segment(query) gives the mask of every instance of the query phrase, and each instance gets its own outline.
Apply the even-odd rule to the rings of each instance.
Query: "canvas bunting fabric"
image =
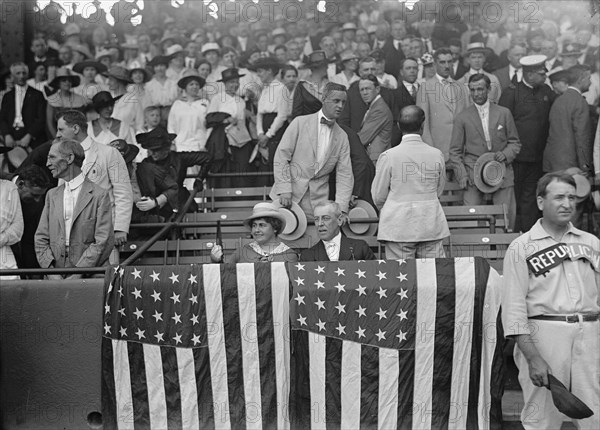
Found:
[[[502,371],[502,331],[498,323],[499,305],[498,274],[482,259],[437,259],[439,260],[216,265],[117,267],[107,272],[105,292],[103,353],[103,417],[105,428],[202,428],[279,429],[294,428],[398,428],[415,429],[438,428],[499,428],[501,420]]]

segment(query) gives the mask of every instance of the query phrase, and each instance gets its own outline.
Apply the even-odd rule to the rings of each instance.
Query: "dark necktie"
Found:
[[[333,127],[333,126],[335,122],[334,120],[329,120],[324,117],[321,117],[320,123],[323,124],[327,125],[329,127]]]
[[[518,81],[517,72],[515,71],[511,80],[511,81],[513,85],[517,85]]]

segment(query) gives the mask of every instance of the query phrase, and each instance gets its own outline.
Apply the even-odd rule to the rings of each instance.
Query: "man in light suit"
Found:
[[[107,145],[100,144],[87,135],[87,122],[84,114],[78,111],[64,111],[59,118],[57,125],[57,139],[73,139],[80,143],[85,152],[85,160],[82,167],[83,174],[91,181],[108,191],[112,206],[115,234],[115,245],[119,246],[127,242],[127,238],[133,205],[133,193],[125,161],[117,149]],[[111,262],[116,263],[118,256],[112,255]]]
[[[470,206],[483,204],[484,194],[474,185],[474,167],[477,160],[481,155],[491,152],[495,153],[494,160],[506,164],[506,172],[500,188],[492,194],[493,204],[505,204],[507,208],[510,228],[514,226],[516,211],[514,188],[514,176],[512,164],[521,148],[517,130],[510,110],[506,108],[489,102],[488,95],[491,90],[489,78],[481,73],[469,77],[469,87],[474,104],[459,114],[455,119],[454,124],[450,149],[450,160],[456,168],[459,185],[466,190],[464,194],[464,204]]]
[[[302,251],[300,257],[300,261],[336,261],[359,260],[374,260],[376,259],[374,254],[366,242],[362,240],[349,238],[342,234],[341,227],[344,222],[340,205],[333,201],[329,200],[320,203],[315,207],[314,214],[319,240],[317,244],[310,248]]]
[[[42,268],[82,267],[98,267],[107,264],[109,256],[114,245],[111,204],[108,191],[95,184],[85,177],[81,169],[86,155],[83,148],[77,141],[68,139],[53,144],[49,152],[47,164],[53,176],[64,181],[62,185],[49,191],[46,197],[45,204],[35,236],[35,248],[38,261]],[[62,275],[49,275],[49,279],[62,279]],[[82,275],[72,275],[68,278],[80,278]]]
[[[450,78],[452,68],[453,56],[450,50],[446,48],[440,48],[434,53],[436,73],[434,77],[427,80],[420,87],[417,93],[416,105],[423,109],[425,113],[425,119],[422,139],[430,145],[441,150],[446,161],[448,160],[450,143],[455,117],[467,107],[469,102],[465,86]]]
[[[350,149],[347,135],[336,122],[340,115],[346,101],[346,88],[342,85],[328,82],[324,89],[322,99],[323,105],[321,110],[314,114],[296,117],[287,128],[277,148],[274,159],[274,174],[275,182],[270,195],[273,200],[279,200],[283,207],[290,207],[293,202],[298,203],[308,217],[312,217],[314,208],[320,202],[328,200],[329,188],[328,182],[330,173],[335,169],[336,175],[336,195],[335,200],[340,206],[346,218],[354,182],[350,157]]]
[[[28,67],[23,63],[16,63],[9,67],[16,87],[4,95],[0,109],[0,133],[9,147],[19,146],[28,149],[33,149],[45,141],[46,109],[46,103],[43,93],[27,85],[26,81],[29,73]]]
[[[444,157],[441,151],[425,143],[421,138],[425,117],[423,110],[417,106],[408,106],[402,109],[400,116],[400,124],[403,135],[401,144],[381,154],[378,161],[376,174],[372,187],[373,200],[380,211],[380,217],[377,240],[385,242],[386,259],[427,258],[441,258],[445,256],[441,241],[450,234],[445,216],[438,198],[444,190],[446,176]]]
[[[391,135],[393,123],[392,112],[383,99],[380,94],[380,83],[375,75],[371,74],[359,80],[359,89],[362,100],[368,107],[367,111],[364,116],[358,135],[362,143],[366,148],[368,155],[375,165],[381,153],[390,148],[391,144]]]

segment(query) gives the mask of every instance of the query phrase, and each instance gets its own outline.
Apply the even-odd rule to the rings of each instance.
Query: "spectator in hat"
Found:
[[[139,158],[139,154],[142,152],[138,146],[133,144],[128,144],[124,139],[116,139],[111,142],[108,145],[118,150],[123,158],[127,168],[132,189],[132,200],[135,205],[141,198],[141,194],[137,180],[137,166]],[[146,154],[145,149],[142,153]],[[134,219],[133,214],[131,219]]]
[[[542,161],[544,149],[548,135],[550,109],[556,97],[551,88],[545,84],[547,70],[545,66],[546,57],[542,55],[522,57],[521,62],[523,69],[523,79],[515,85],[509,85],[500,98],[499,105],[508,108],[513,116],[521,144],[521,150],[513,162],[515,195],[516,203],[516,216],[515,231],[528,231],[535,223],[539,217],[539,212],[535,203],[535,191],[538,180],[543,176]]]
[[[73,64],[72,61],[72,50],[70,45],[64,44],[59,49],[58,54],[58,58],[60,61],[61,65],[66,67],[67,66]]]
[[[56,137],[56,125],[58,116],[63,112],[69,110],[78,110],[84,113],[85,107],[88,103],[85,98],[75,93],[73,89],[80,85],[80,78],[70,70],[63,67],[58,70],[56,76],[49,85],[57,92],[48,97],[48,101],[46,109],[46,117],[48,132],[51,138]]]
[[[486,62],[487,56],[491,53],[491,49],[486,47],[483,43],[476,42],[468,44],[467,48],[467,54],[466,52],[467,61],[470,67],[468,72],[467,72],[457,81],[468,87],[469,77],[476,74],[484,74],[490,79],[491,85],[491,90],[489,97],[490,102],[494,103],[498,103],[502,92],[500,83],[497,77],[494,75],[485,71],[483,67]]]
[[[38,62],[36,63],[32,63],[31,68],[33,73],[33,77],[27,80],[27,85],[45,94],[48,82],[47,74],[47,70],[46,63],[42,62]]]
[[[512,83],[513,85],[522,80],[522,67],[520,63],[521,58],[526,55],[527,49],[526,45],[518,44],[514,44],[508,49],[507,58],[510,63],[506,66],[495,71],[494,74],[498,79],[502,91]]]
[[[161,125],[149,132],[136,135],[137,140],[148,153],[148,157],[137,165],[137,178],[142,198],[135,204],[138,211],[160,216],[164,219],[170,219],[174,212],[181,209],[188,199],[190,193],[183,185],[189,167],[196,166],[201,166],[198,177],[202,182],[207,174],[211,156],[206,152],[171,152],[172,141],[176,136],[167,132]],[[187,211],[194,212],[198,209],[194,200]]]
[[[285,46],[285,44],[287,40],[287,36],[286,32],[284,28],[279,27],[274,29],[271,33],[273,43],[269,46],[268,50],[274,54],[275,54],[275,51],[278,46]]]
[[[328,66],[329,62],[324,51],[313,51],[308,57],[304,66],[310,70],[310,75],[304,80],[299,81],[293,96],[293,102],[292,113],[290,121],[298,116],[310,114],[320,110],[321,104],[322,90],[328,81],[327,74]]]
[[[176,82],[184,76],[188,71],[186,67],[185,62],[186,51],[179,44],[175,44],[170,47],[166,50],[166,55],[169,59],[169,64],[166,73],[167,78],[171,79]]]
[[[90,103],[92,98],[99,92],[108,89],[97,83],[96,78],[100,73],[105,73],[107,70],[103,64],[94,60],[88,60],[83,62],[75,64],[73,67],[73,72],[82,76],[79,86],[73,88],[73,92],[83,97],[86,103]]]
[[[230,157],[228,157],[225,167],[225,172],[243,174],[252,170],[249,160],[252,153],[253,147],[250,143],[252,139],[246,124],[246,108],[244,99],[238,95],[241,76],[238,69],[234,68],[223,70],[221,79],[218,81],[223,83],[224,91],[211,99],[208,111],[209,115],[218,112],[230,115],[219,123],[226,125],[224,138],[228,142],[222,141],[217,144],[222,147],[229,147]],[[248,186],[248,178],[239,177],[231,178],[231,183],[233,187]]]
[[[88,123],[87,133],[92,139],[101,144],[107,145],[116,139],[122,139],[131,144],[135,144],[135,136],[133,128],[128,124],[113,117],[113,112],[115,103],[115,99],[106,91],[101,91],[92,98],[92,108],[98,113],[98,118],[93,120]]]
[[[129,71],[129,77],[132,82],[127,89],[128,93],[136,94],[135,95],[136,98],[141,105],[143,109],[144,109],[150,105],[150,102],[148,94],[146,91],[146,86],[147,82],[151,79],[150,73],[144,68],[134,68]]]
[[[337,46],[336,42],[333,37],[329,36],[324,36],[321,40],[319,44],[320,49],[324,52],[327,60],[328,60],[327,71],[327,77],[330,81],[338,72],[336,63],[340,60],[339,56],[337,52]]]
[[[72,56],[71,64],[64,66],[69,69],[72,69],[73,65],[86,60],[92,58],[92,55],[87,46],[83,44],[71,44]]]
[[[216,43],[212,42],[208,42],[202,46],[201,53],[204,58],[210,63],[211,67],[211,74],[206,78],[208,83],[216,83],[221,76],[221,72],[227,67],[220,65],[221,54],[220,53],[221,47]]]
[[[370,74],[361,78],[358,83],[359,92],[362,100],[368,107],[364,117],[358,134],[362,143],[366,148],[368,154],[372,162],[376,164],[380,154],[391,147],[391,135],[393,124],[393,118],[391,110],[383,99],[380,94],[381,89],[379,81],[374,75]]]
[[[380,212],[378,240],[385,242],[386,259],[427,258],[444,258],[442,240],[450,234],[438,197],[443,193],[446,177],[444,157],[441,151],[426,144],[421,138],[425,116],[423,110],[416,106],[409,106],[402,109],[400,116],[400,124],[403,134],[401,144],[381,154],[377,163],[377,170],[372,186],[373,199]],[[417,212],[423,215],[419,217],[413,216]]]
[[[376,61],[376,67],[375,74],[381,86],[385,88],[393,90],[397,89],[398,85],[397,79],[393,76],[389,74],[385,73],[385,59],[381,51],[375,51],[370,54]]]
[[[256,68],[255,64],[254,64],[248,68],[239,66],[239,57],[238,53],[234,48],[226,47],[221,50],[222,55],[221,64],[224,69],[237,68],[240,75],[240,84],[238,90],[238,95],[248,100],[257,100],[262,89],[261,81],[255,72]],[[224,84],[219,82],[217,89],[217,94],[225,91]],[[214,94],[214,93],[210,93],[211,99]]]
[[[354,51],[357,49],[356,35],[358,28],[356,24],[352,22],[345,22],[342,27],[342,40],[339,47],[340,50],[343,51],[347,50]]]
[[[15,244],[21,240],[24,228],[22,212],[17,187],[11,182],[4,179],[0,179],[0,198],[2,202],[0,206],[0,269],[17,269],[17,263],[10,245]],[[19,279],[19,276],[1,276],[2,281]],[[2,152],[6,149],[0,149]]]
[[[342,71],[334,76],[330,81],[336,83],[343,85],[348,89],[352,83],[360,79],[357,74],[358,66],[358,62],[359,58],[353,51],[347,50],[340,53],[340,59],[342,66]]]
[[[575,211],[576,183],[572,176],[563,172],[545,174],[539,181],[536,190],[537,204],[543,215],[530,230],[514,240],[508,248],[504,258],[503,271],[502,324],[505,328],[504,335],[515,340],[514,360],[517,367],[524,400],[521,420],[526,429],[557,429],[562,427],[566,416],[558,410],[553,400],[548,380],[550,374],[564,382],[578,398],[592,409],[593,416],[573,422],[577,428],[595,429],[600,427],[600,379],[594,376],[600,374],[599,298],[600,284],[598,261],[599,238],[578,229],[571,222]],[[565,96],[560,96],[555,103]]]
[[[135,129],[141,128],[144,122],[142,105],[135,92],[135,90],[131,91],[127,91],[127,86],[133,83],[130,78],[127,70],[120,66],[113,66],[104,74],[108,79],[108,88],[111,94],[115,99],[115,103],[112,116],[126,124],[128,124]]]
[[[127,241],[132,208],[132,190],[123,158],[116,149],[96,142],[87,133],[88,125],[84,114],[78,111],[64,111],[60,116],[58,120],[56,137],[62,140],[67,139],[74,139],[84,148],[85,158],[82,168],[83,174],[91,181],[108,191],[111,204],[115,243],[118,247]],[[118,255],[114,254],[111,257],[111,262],[118,263]]]
[[[549,77],[550,83],[551,81],[552,88],[557,95],[561,95],[565,93],[569,86],[568,82],[568,78],[569,72],[566,70],[557,70],[552,73]]]
[[[42,93],[28,86],[26,82],[29,71],[27,66],[23,63],[13,63],[10,68],[11,76],[15,87],[4,94],[0,108],[0,132],[4,139],[6,145],[10,147],[19,146],[28,149],[34,148],[43,142],[46,136],[45,130],[46,122],[46,101]]]
[[[576,65],[580,64],[579,60],[582,55],[582,48],[580,44],[566,41],[563,46],[560,57],[562,64],[562,70],[567,70]]]
[[[110,255],[114,245],[113,224],[110,195],[109,191],[91,181],[82,170],[86,156],[82,145],[75,139],[62,139],[51,146],[47,163],[54,177],[64,181],[60,186],[49,191],[35,236],[35,249],[38,261],[42,268],[85,267],[100,267],[108,264]],[[63,275],[47,275],[49,279],[63,279]],[[78,279],[83,275],[75,274],[67,277],[71,279]]]
[[[146,83],[145,87],[145,91],[147,95],[147,102],[149,106],[157,106],[160,110],[161,125],[166,126],[170,109],[172,105],[177,98],[178,93],[177,84],[172,80],[167,78],[166,73],[169,61],[167,57],[163,56],[156,56],[149,64],[154,73],[151,80]]]
[[[459,186],[465,190],[463,197],[465,205],[471,206],[484,204],[484,194],[492,194],[493,204],[505,204],[507,208],[510,229],[514,227],[516,209],[514,191],[514,175],[512,163],[521,149],[519,137],[512,115],[508,109],[490,102],[488,98],[491,91],[491,82],[485,74],[475,74],[469,78],[469,88],[473,104],[455,116],[450,147],[450,160],[455,167]],[[484,169],[482,174],[478,171],[478,159],[485,154],[493,154],[493,161],[503,164],[495,170],[489,170],[496,175],[505,167],[505,173],[502,178],[486,176],[488,171]],[[486,192],[482,191],[475,180],[475,176],[483,176],[484,182],[494,180],[494,186],[485,187]]]
[[[549,73],[553,73],[562,63],[558,55],[558,45],[556,40],[543,40],[541,44],[541,54],[546,56],[545,66],[548,72]]]
[[[539,29],[533,29],[528,33],[527,37],[528,55],[537,55],[541,54],[543,41],[547,38],[543,30],[538,28]]]

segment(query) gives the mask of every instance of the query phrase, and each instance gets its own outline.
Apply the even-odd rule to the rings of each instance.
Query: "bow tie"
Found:
[[[321,117],[320,123],[323,124],[327,125],[329,127],[333,127],[333,126],[335,122],[334,120],[329,120],[324,117]]]

